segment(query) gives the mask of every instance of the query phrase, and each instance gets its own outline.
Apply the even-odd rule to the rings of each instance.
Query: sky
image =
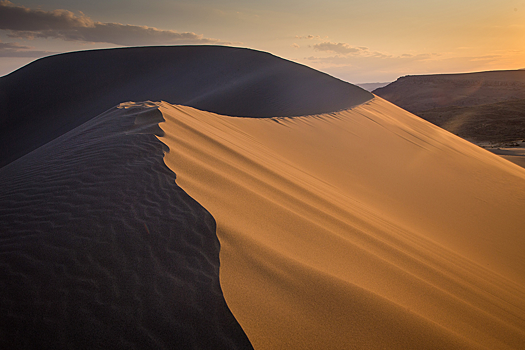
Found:
[[[283,58],[307,65],[352,83],[391,82],[404,75],[466,72],[525,68],[525,0],[395,0],[267,0],[198,0],[188,1],[154,0],[143,1],[135,0],[17,0],[12,2],[0,0],[0,76],[7,74],[38,58],[54,54],[73,51],[128,46],[168,45],[228,45],[266,51]]]

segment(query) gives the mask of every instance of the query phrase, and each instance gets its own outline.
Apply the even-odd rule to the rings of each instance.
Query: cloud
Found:
[[[455,56],[441,55],[429,53],[413,54],[390,55],[377,52],[370,52],[370,55],[334,55],[327,57],[315,57],[313,56],[304,58],[308,65],[326,72],[344,80],[355,83],[373,82],[380,81],[393,81],[399,77],[410,74],[458,73],[460,72],[488,70],[494,62],[497,62],[501,57],[495,55],[473,56]]]
[[[353,47],[348,44],[344,43],[323,42],[312,46],[314,47],[312,48],[317,51],[333,52],[333,53],[345,55],[352,54],[357,54],[362,53],[368,51],[368,48],[364,47]]]
[[[14,42],[6,43],[0,42],[0,50],[18,50],[31,49],[31,47],[22,45]]]
[[[0,1],[0,30],[7,30],[9,37],[26,39],[41,38],[52,38],[70,41],[101,42],[127,46],[136,45],[191,44],[230,44],[216,39],[206,38],[201,35],[190,32],[179,32],[172,30],[163,30],[152,27],[115,23],[108,23],[96,22],[83,14],[76,15],[72,12],[65,10],[46,11],[38,9],[32,9],[21,6],[17,6],[8,1]]]
[[[38,57],[49,56],[47,55],[55,54],[55,52],[43,51],[38,51],[32,50],[33,48],[28,46],[22,45],[18,43],[13,42],[5,43],[0,41],[0,57],[34,57],[32,58]]]
[[[20,6],[16,6],[11,2],[2,0],[0,3],[0,29],[19,31],[36,31],[48,29],[64,30],[73,28],[93,26],[93,21],[81,13],[78,17],[72,12],[65,10],[44,11],[39,9],[31,9]]]
[[[501,59],[501,55],[491,55],[469,56],[453,53],[405,53],[394,55],[371,50],[366,47],[355,47],[345,43],[323,42],[309,47],[320,53],[316,56],[304,57],[305,62],[313,67],[327,72],[348,81],[359,82],[383,81],[394,80],[401,75],[415,74],[445,73],[484,70],[490,69],[494,63]]]
[[[317,57],[313,56],[307,57],[304,59],[313,63],[313,64],[327,68],[342,67],[360,67],[368,70],[372,67],[378,71],[393,70],[400,68],[404,69],[413,65],[432,61],[435,57],[430,54],[419,54],[415,55],[411,54],[404,54],[397,56],[384,54],[377,52],[369,52],[365,55],[352,55],[350,56],[338,55],[326,57]]]
[[[70,41],[101,42],[127,46],[134,45],[175,44],[217,44],[222,42],[218,40],[205,38],[201,35],[189,32],[178,32],[170,30],[161,30],[151,27],[119,24],[117,23],[104,23],[96,22],[93,27],[81,27],[73,29],[63,30],[51,29],[35,31],[10,31],[8,36],[14,38],[32,39],[37,38],[52,38]]]
[[[316,39],[314,40],[319,40],[322,38],[318,35],[313,36],[315,35],[300,36],[296,35],[295,38],[300,39],[304,39],[311,40]]]

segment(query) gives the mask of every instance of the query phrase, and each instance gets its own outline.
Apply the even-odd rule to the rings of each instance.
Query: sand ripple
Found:
[[[163,154],[168,149],[153,135],[162,133],[157,124],[163,118],[154,105],[151,109],[114,108],[0,170],[0,334],[0,342],[5,348],[64,349],[120,348],[125,349],[221,349],[252,348],[224,301],[218,279],[219,267],[219,243],[215,234],[215,222],[211,215],[175,184],[175,175],[163,164]]]

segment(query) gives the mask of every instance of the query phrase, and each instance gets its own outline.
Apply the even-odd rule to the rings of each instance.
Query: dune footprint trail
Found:
[[[292,118],[232,118],[181,106],[157,103],[165,121],[159,124],[165,135],[158,138],[170,148],[164,161],[177,175],[177,183],[214,216],[221,245],[221,285],[228,305],[256,349],[347,349],[351,348],[446,349],[455,348],[520,349],[525,343],[525,234],[525,171],[518,167],[431,125],[379,98],[352,109],[330,114]]]

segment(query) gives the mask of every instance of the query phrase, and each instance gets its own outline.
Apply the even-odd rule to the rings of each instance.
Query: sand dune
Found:
[[[163,134],[156,124],[163,119],[157,108],[143,107],[139,109],[112,109],[31,153],[0,169],[0,349],[252,349],[251,345],[225,303],[219,283],[219,245],[212,216],[175,184],[175,176],[163,163],[164,146],[153,136]]]
[[[44,141],[44,145],[21,157],[11,152],[0,172],[0,343],[7,348],[71,348],[321,349],[521,349],[525,343],[525,170],[459,138],[363,90],[307,68],[256,51],[211,47],[179,50],[181,66],[152,53],[168,53],[167,48],[111,50],[56,56],[53,62],[88,65],[86,72],[100,73],[79,81],[77,75],[60,75],[61,88],[34,89],[22,82],[37,82],[58,67],[49,60],[41,60],[0,81],[18,92],[2,102],[13,114],[4,114],[0,122],[9,125],[9,142],[18,141],[18,152],[28,152]],[[182,99],[165,102],[124,102],[140,97],[161,100],[166,95]],[[221,106],[244,111],[229,114],[268,118],[244,118],[221,115]],[[94,118],[92,113],[118,99],[109,110]],[[123,64],[122,75],[114,75],[110,63]],[[139,62],[149,62],[143,71],[126,70]],[[40,128],[45,135],[36,142],[31,139]],[[23,99],[25,86],[35,101]]]
[[[221,284],[228,304],[256,349],[441,348],[520,348],[525,342],[524,254],[525,170],[433,126],[381,99],[377,98],[352,110],[324,115],[294,118],[257,119],[224,117],[182,106],[158,105],[166,122],[159,124],[166,134],[160,138],[170,149],[165,158],[166,163],[177,175],[177,183],[208,210],[217,220],[217,233],[221,242]]]
[[[241,48],[214,46],[170,46],[164,47],[146,47],[85,51],[62,54],[40,59],[0,79],[0,167],[29,152],[122,102],[154,100],[186,105],[226,115],[255,117],[286,116],[331,112],[351,107],[373,98],[369,92],[323,73],[264,52]]]
[[[38,60],[0,80],[0,265],[2,273],[0,277],[0,347],[17,348],[192,348],[211,349],[252,348],[248,339],[224,302],[218,278],[218,244],[213,217],[179,188],[174,181],[176,175],[163,164],[163,144],[153,136],[164,133],[156,124],[163,119],[153,104],[135,108],[114,108],[93,119],[99,113],[124,101],[154,99],[185,104],[216,112],[253,117],[301,115],[306,113],[336,111],[367,101],[373,96],[362,89],[301,65],[259,51],[226,47],[204,46],[200,47],[158,47],[87,51],[54,56]]]

